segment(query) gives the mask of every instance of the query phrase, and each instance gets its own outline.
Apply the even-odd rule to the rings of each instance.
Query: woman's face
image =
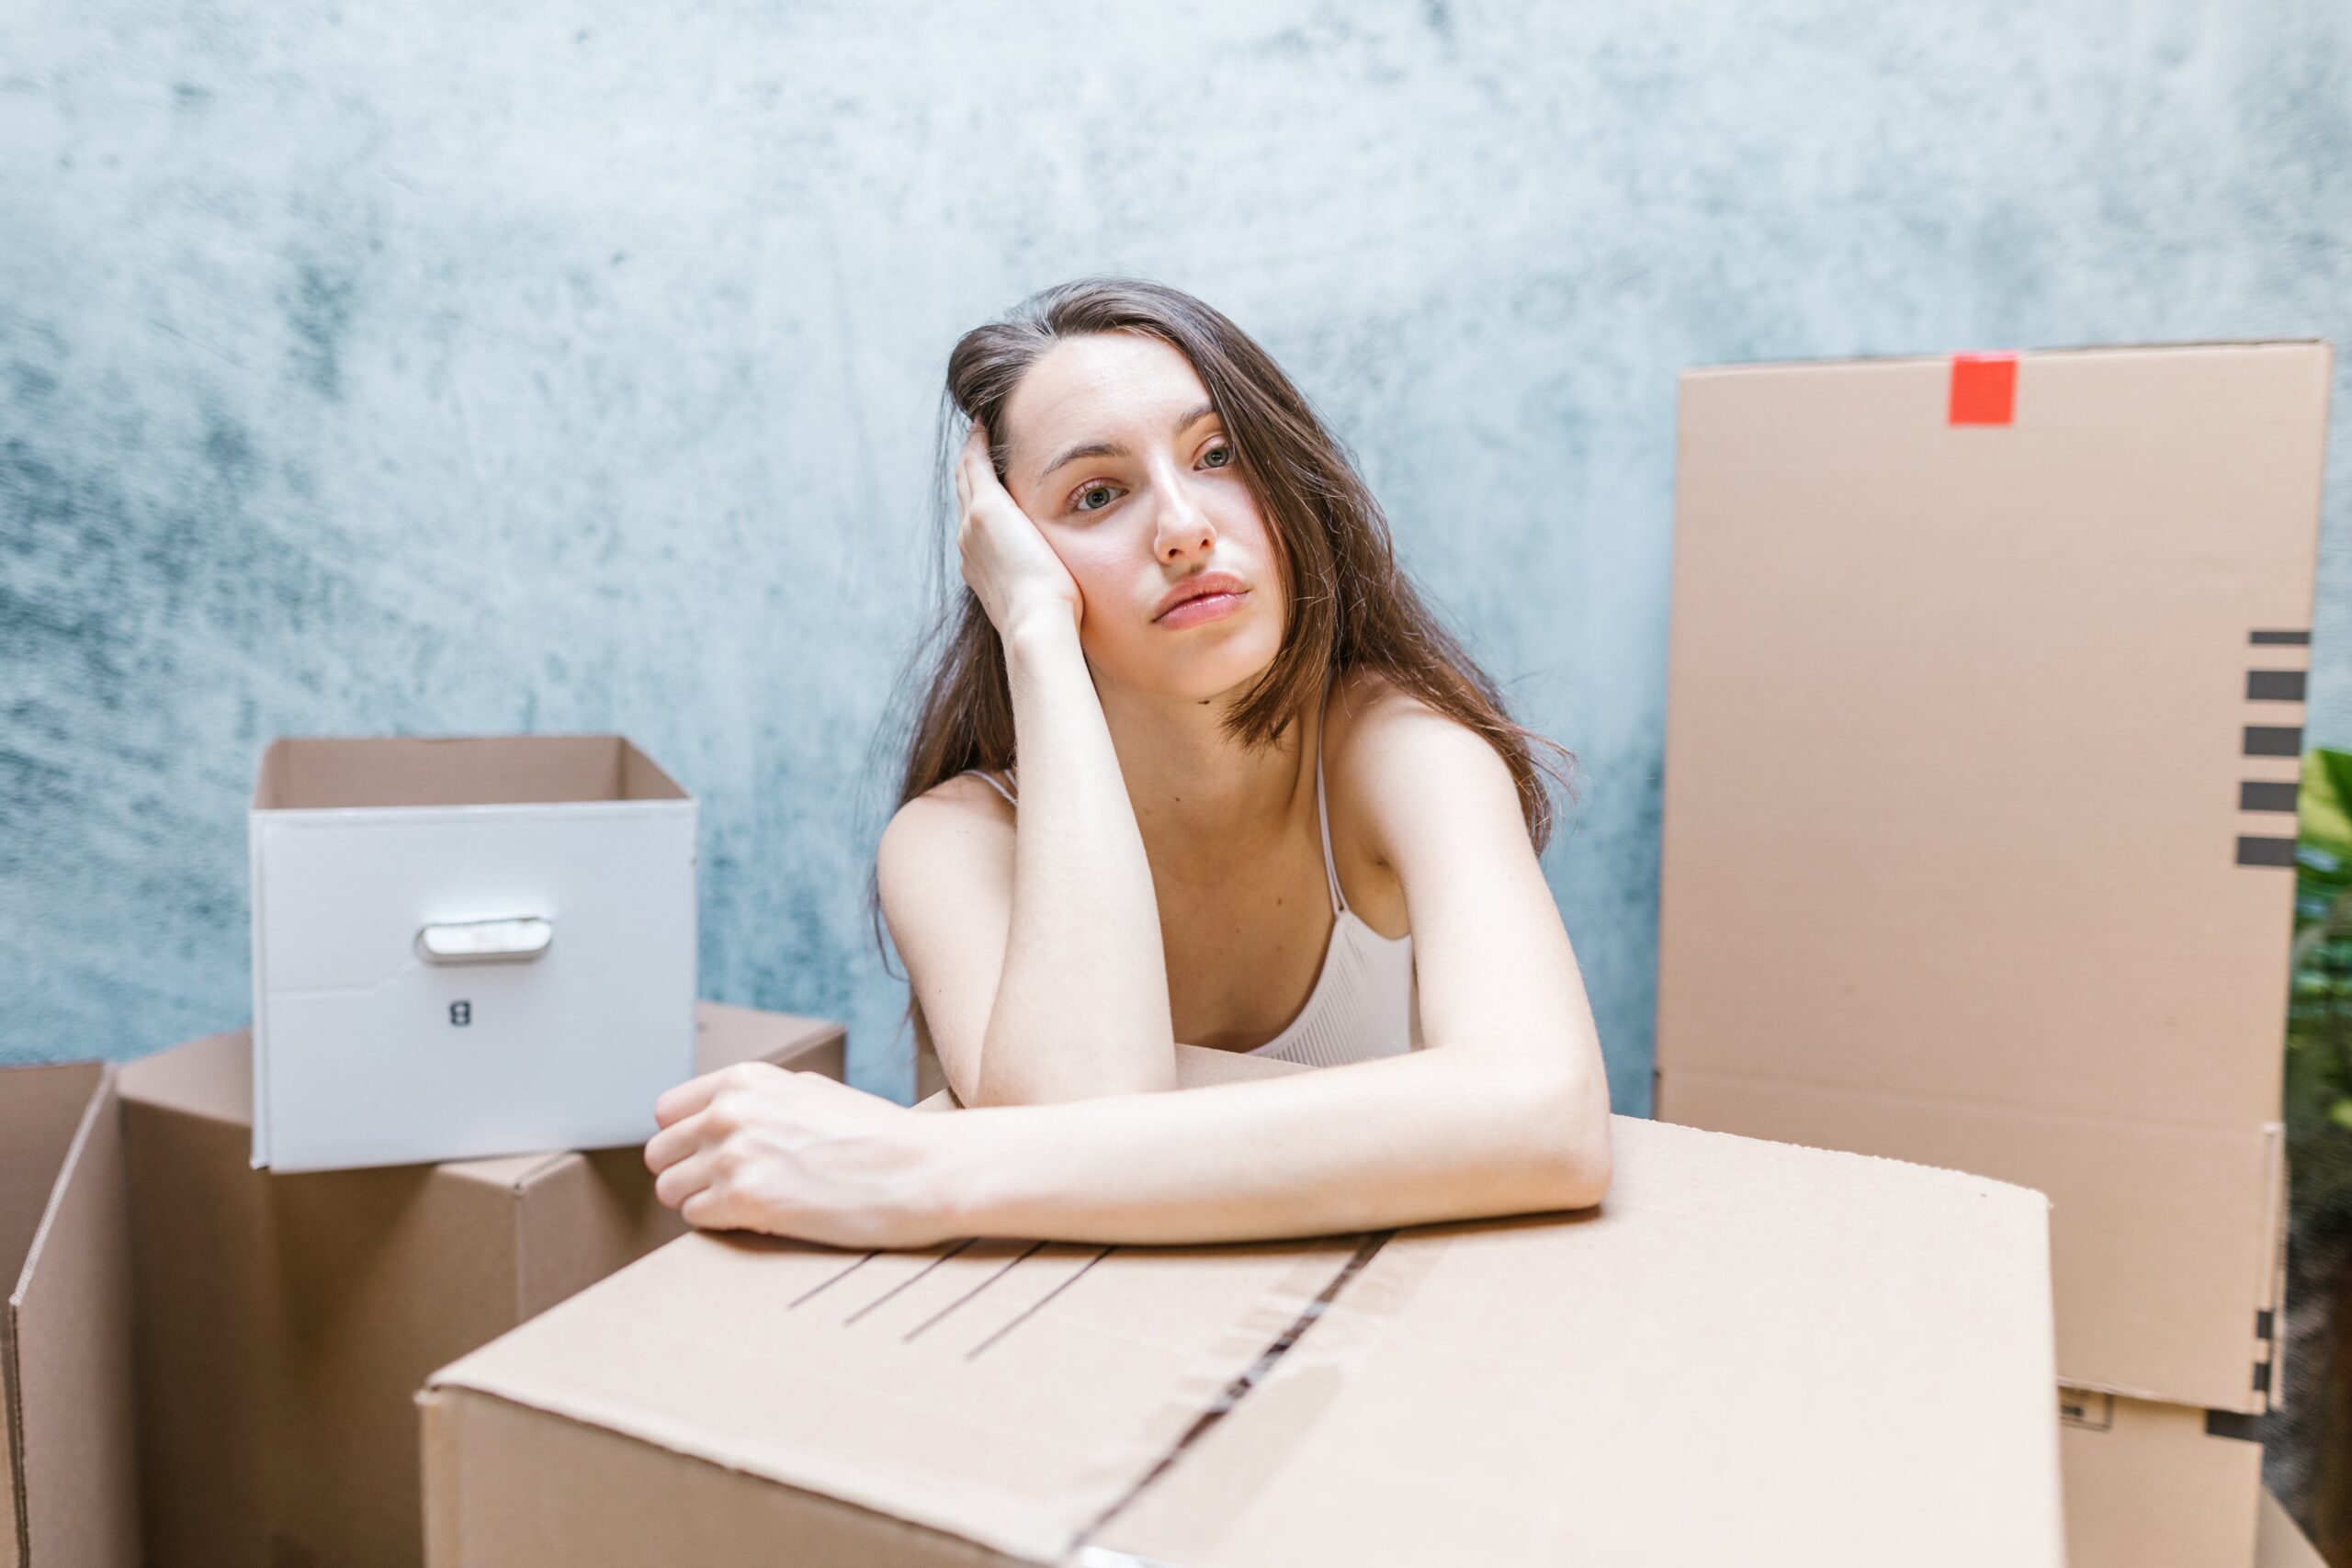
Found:
[[[1064,339],[1030,367],[1009,400],[991,435],[1006,445],[1005,488],[1055,550],[1082,595],[1081,647],[1098,674],[1148,691],[1204,700],[1252,679],[1273,660],[1284,635],[1286,607],[1275,541],[1239,469],[1239,457],[1189,359],[1159,339],[1125,332]],[[1215,616],[1157,617],[1170,590],[1211,571],[1231,574],[1247,589]]]

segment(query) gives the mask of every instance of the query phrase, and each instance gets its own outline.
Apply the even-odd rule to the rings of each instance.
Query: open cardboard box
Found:
[[[120,1069],[134,1236],[140,1431],[149,1562],[160,1568],[232,1563],[411,1568],[422,1558],[413,1392],[425,1374],[684,1231],[683,1221],[655,1200],[640,1146],[288,1176],[250,1168],[251,1053],[244,1030],[187,1043]],[[839,1023],[703,1001],[697,1008],[697,1068],[758,1059],[840,1078],[846,1040]]]
[[[867,1254],[749,1235],[690,1234],[433,1375],[424,1391],[428,1561],[441,1568],[536,1564],[1182,1563],[1187,1568],[1444,1562],[2057,1565],[2062,1560],[2044,1197],[1982,1177],[1617,1118],[1613,1190],[1597,1210],[1301,1241],[1151,1248],[992,1240]],[[1299,1067],[1187,1047],[1179,1055],[1186,1086]]]
[[[114,1068],[102,1063],[82,1063],[0,1068],[0,1273],[8,1289],[0,1326],[0,1564],[9,1568],[130,1568],[141,1560],[131,1415],[130,1298]]]

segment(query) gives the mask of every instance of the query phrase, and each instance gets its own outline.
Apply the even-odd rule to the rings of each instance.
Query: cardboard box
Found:
[[[102,1063],[0,1068],[0,1274],[8,1287],[0,1340],[0,1566],[39,1568],[130,1568],[141,1560],[135,1461],[131,1435],[130,1303],[120,1145],[113,1068]]]
[[[2060,1446],[2070,1568],[2251,1568],[2256,1562],[2263,1448],[2258,1417],[2140,1401],[2097,1391],[2060,1389]]]
[[[149,1560],[157,1568],[229,1563],[413,1568],[422,1558],[413,1393],[425,1374],[684,1231],[683,1221],[655,1200],[640,1147],[290,1176],[249,1168],[250,1041],[241,1031],[193,1042],[125,1066],[120,1072],[134,1239],[141,1458]],[[698,1009],[701,1067],[760,1059],[840,1077],[846,1041],[837,1023],[703,1002]]]
[[[288,1172],[641,1144],[657,1130],[650,1108],[662,1090],[693,1074],[696,962],[695,800],[622,736],[279,739],[264,754],[250,810],[255,1087],[251,1163]]]
[[[2330,357],[2321,344],[2253,344],[2019,354],[2011,362],[1922,359],[1702,369],[1683,378],[1662,845],[1657,1114],[1682,1123],[1973,1170],[2045,1191],[2052,1200],[2058,1371],[2066,1382],[2147,1400],[2251,1414],[2267,1409],[2285,1194],[2280,1078],[2291,917],[2295,802]]]
[[[2057,1565],[2062,1554],[2044,1198],[1973,1176],[1618,1118],[1613,1190],[1596,1211],[1302,1241],[1158,1248],[988,1241],[864,1254],[766,1237],[692,1233],[437,1373],[424,1392],[428,1561],[438,1568],[616,1564],[1182,1563],[1187,1568],[1459,1563]],[[1188,1050],[1184,1077],[1252,1076],[1284,1065]]]

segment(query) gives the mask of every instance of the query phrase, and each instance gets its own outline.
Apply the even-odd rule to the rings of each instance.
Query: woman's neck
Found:
[[[1292,836],[1299,818],[1313,812],[1313,750],[1319,716],[1311,706],[1272,747],[1249,750],[1223,732],[1226,699],[1196,702],[1155,695],[1142,698],[1112,690],[1102,693],[1105,719],[1154,872],[1185,883],[1210,884],[1238,874]]]

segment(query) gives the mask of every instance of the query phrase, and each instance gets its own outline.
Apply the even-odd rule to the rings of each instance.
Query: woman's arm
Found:
[[[1020,802],[1010,924],[1001,976],[981,1049],[978,1106],[1008,1107],[1174,1088],[1173,1026],[1154,885],[1137,822],[1075,626],[1043,616],[1004,637],[1020,763]]]
[[[955,468],[962,513],[956,536],[965,577],[998,631],[1006,660],[1021,777],[1021,799],[1001,966],[978,1044],[977,1068],[965,1069],[978,1105],[1028,1104],[1174,1087],[1173,1032],[1155,889],[1140,831],[1078,633],[1084,615],[1083,597],[1056,552],[997,477],[989,433],[976,421]]]
[[[1166,1093],[1125,1093],[1073,1103],[986,1107],[927,1116],[814,1075],[747,1065],[704,1077],[663,1095],[647,1155],[661,1198],[697,1226],[764,1230],[842,1246],[910,1247],[967,1235],[1160,1245],[1300,1235],[1589,1206],[1605,1193],[1612,1168],[1605,1070],[1577,964],[1529,840],[1511,775],[1484,740],[1412,702],[1376,700],[1340,751],[1349,798],[1364,803],[1364,830],[1405,887],[1427,1049],[1397,1056]],[[1231,1078],[1275,1066],[1237,1056],[1207,1077]],[[1198,1083],[1207,1053],[1186,1052],[1186,1080]]]
[[[1573,949],[1530,841],[1513,779],[1494,750],[1470,730],[1375,680],[1350,683],[1348,702],[1335,705],[1333,762],[1369,845],[1397,874],[1408,905],[1426,1050],[1279,1077],[1085,1103],[972,1110],[941,1119],[944,1220],[950,1232],[1141,1244],[1296,1235],[1586,1206],[1600,1201],[1611,1178],[1609,1098],[1601,1051]]]
[[[936,1230],[942,1235],[1166,1245],[1311,1235],[1464,1218],[1577,1209],[1598,1203],[1610,1184],[1611,1162],[1606,1084],[1568,1072],[1540,1074],[1467,1050],[1432,1049],[1390,1058],[1160,1094],[1125,1095],[1080,1103],[974,1109],[934,1118]]]

